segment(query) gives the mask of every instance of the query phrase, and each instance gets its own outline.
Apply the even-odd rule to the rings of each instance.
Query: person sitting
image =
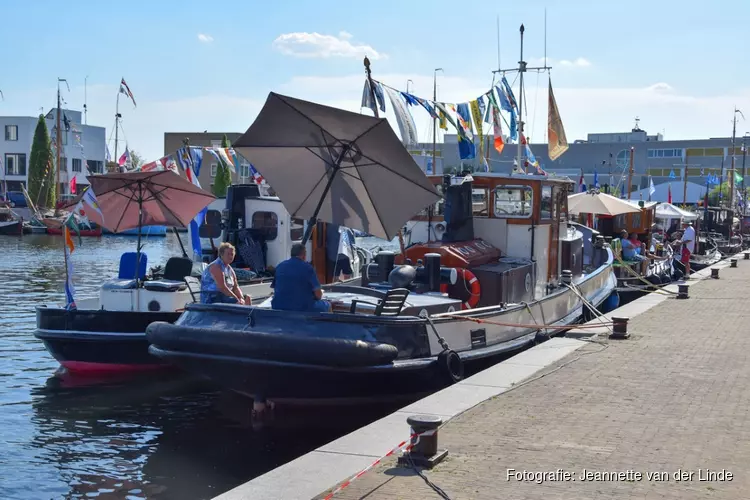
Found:
[[[642,249],[640,241],[637,239],[637,235],[634,232],[628,239],[628,233],[624,228],[621,232],[622,258],[626,261],[641,262],[641,273],[645,272],[644,265],[643,263],[649,259],[640,254]]]
[[[314,269],[306,260],[306,248],[302,243],[297,243],[292,246],[290,258],[279,264],[276,268],[275,275],[271,286],[274,290],[272,301],[272,308],[277,310],[331,312],[331,305],[328,301],[322,300],[323,293]]]
[[[235,273],[231,266],[235,256],[235,247],[227,242],[223,242],[218,249],[218,258],[210,264],[203,272],[201,279],[201,303],[207,304],[220,303],[225,303],[245,305],[251,305],[251,297],[248,295],[243,295],[238,283]]]
[[[328,224],[326,230],[326,251],[327,267],[333,271],[332,282],[345,281],[352,278],[353,273],[350,256],[352,253],[352,246],[354,242],[354,234],[350,229],[332,224]]]

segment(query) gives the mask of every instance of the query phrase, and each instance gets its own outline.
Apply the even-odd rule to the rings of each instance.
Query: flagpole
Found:
[[[732,141],[731,145],[732,149],[731,164],[731,174],[729,177],[729,185],[730,190],[729,197],[729,207],[733,212],[735,208],[734,204],[735,164],[735,147],[737,114],[739,110],[735,107],[733,115],[733,124]]]
[[[119,112],[119,96],[121,93],[119,89],[117,93],[116,104],[115,127],[115,137],[114,154],[113,161],[119,164],[118,149],[119,127],[119,120],[121,116]]]
[[[685,152],[685,162],[684,173],[683,194],[683,207],[685,207],[687,202],[686,196],[687,190],[688,167],[688,158],[687,149]]]
[[[634,171],[634,147],[631,146],[630,151],[630,160],[628,177],[627,196],[626,200],[630,200],[632,179]]]
[[[745,133],[743,137],[742,150],[743,154],[742,163],[742,178],[741,183],[743,208],[742,209],[743,216],[746,212],[746,205],[747,199],[745,188],[746,164],[745,166],[746,154],[746,140],[749,134]]]

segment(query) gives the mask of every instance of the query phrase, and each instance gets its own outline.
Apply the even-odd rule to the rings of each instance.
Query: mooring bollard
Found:
[[[750,260],[750,252],[744,252],[744,260]]]
[[[717,268],[711,268],[711,278],[715,279],[719,279],[719,269]]]
[[[438,429],[442,423],[442,418],[437,416],[415,415],[407,418],[407,422],[411,428],[411,442],[413,446],[409,452],[398,458],[398,465],[403,466],[411,466],[412,464],[419,467],[430,469],[443,460],[448,454],[448,450],[438,450]]]
[[[676,298],[679,299],[688,299],[689,297],[688,293],[689,285],[685,284],[678,284],[678,293]]]
[[[609,337],[611,339],[626,339],[631,336],[627,330],[627,326],[629,318],[616,317],[612,317],[613,327],[612,332]]]
[[[730,258],[730,267],[733,268],[737,268],[738,266],[738,261],[736,258],[732,258],[731,260]]]

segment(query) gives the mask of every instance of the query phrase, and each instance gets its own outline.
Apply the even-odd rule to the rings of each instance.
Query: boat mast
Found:
[[[745,164],[747,152],[746,149],[747,148],[746,141],[748,135],[747,133],[743,136],[742,149],[743,156],[742,157],[742,177],[741,186],[742,212],[743,216],[747,211],[746,208],[747,198],[745,188],[745,184],[746,166]]]
[[[437,114],[433,113],[433,139],[432,162],[432,172],[436,174],[437,173],[436,162],[436,147],[437,125]],[[438,71],[443,71],[443,68],[437,68],[434,70],[433,89],[433,102],[437,102],[436,88],[436,76]]]
[[[546,58],[542,67],[528,67],[526,62],[523,59],[523,40],[525,28],[522,23],[519,30],[521,39],[520,48],[520,58],[518,68],[506,69],[499,69],[492,72],[502,74],[515,71],[519,73],[518,115],[518,135],[519,133],[517,152],[517,167],[522,169],[523,151],[522,137],[526,139],[523,134],[524,128],[523,113],[524,73],[529,70],[542,71],[547,71],[551,69],[547,64]],[[523,169],[527,174],[527,170],[524,164]]]
[[[55,195],[56,204],[59,200],[60,194],[60,178],[61,144],[61,99],[60,82],[65,82],[67,87],[67,80],[58,77],[57,99],[56,122],[56,162],[55,185]]]
[[[688,180],[687,182],[688,174],[688,163],[689,159],[687,153],[687,151],[685,151],[685,158],[683,186],[683,207],[685,207],[687,203],[686,195],[687,191],[687,186]]]
[[[121,115],[119,112],[119,99],[120,91],[118,88],[116,103],[115,126],[115,135],[114,154],[113,161],[119,164],[118,160],[119,160],[118,154],[119,122]]]
[[[734,210],[734,195],[735,173],[735,149],[736,131],[737,115],[738,113],[742,114],[740,110],[735,107],[733,115],[733,127],[731,147],[732,148],[731,165],[731,173],[729,176],[729,206],[731,210]]]
[[[631,191],[632,179],[634,171],[634,147],[631,146],[630,151],[629,168],[628,177],[627,196],[626,200],[630,200],[631,195]]]

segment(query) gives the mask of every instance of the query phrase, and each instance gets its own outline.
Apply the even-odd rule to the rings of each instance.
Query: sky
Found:
[[[163,156],[163,132],[246,131],[271,91],[358,111],[364,82],[363,55],[370,58],[374,78],[400,90],[407,88],[420,97],[431,98],[434,69],[443,68],[437,73],[438,101],[459,103],[472,100],[490,89],[494,69],[515,67],[519,58],[519,25],[525,24],[524,60],[538,66],[545,57],[545,9],[547,18],[546,51],[558,105],[569,140],[585,139],[587,133],[628,131],[639,116],[640,126],[651,134],[661,132],[668,140],[730,136],[735,105],[750,119],[750,29],[750,1],[726,0],[712,4],[690,0],[607,2],[589,0],[502,2],[478,0],[465,4],[440,0],[383,1],[368,3],[329,0],[268,2],[239,1],[205,2],[182,0],[111,2],[84,0],[62,3],[45,0],[22,2],[0,1],[2,62],[0,116],[34,116],[55,106],[57,78],[66,78],[71,87],[62,91],[68,108],[81,110],[85,101],[88,106],[88,124],[104,126],[111,135],[120,78],[126,79],[138,106],[120,98],[120,109],[127,145],[149,161]],[[547,76],[526,73],[527,133],[532,142],[546,142]],[[431,141],[431,122],[426,113],[412,108],[421,141]],[[737,136],[750,132],[750,123],[739,119]],[[498,62],[498,17],[500,49]]]

